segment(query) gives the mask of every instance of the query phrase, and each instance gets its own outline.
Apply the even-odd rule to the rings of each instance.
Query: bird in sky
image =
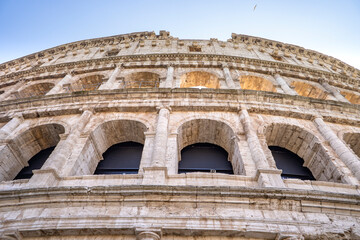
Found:
[[[257,5],[256,3],[253,9],[254,12],[255,10],[257,6]]]

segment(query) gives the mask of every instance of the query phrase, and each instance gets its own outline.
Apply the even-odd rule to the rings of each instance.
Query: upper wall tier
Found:
[[[212,38],[209,40],[185,40],[172,37],[167,31],[160,31],[159,36],[152,32],[141,32],[79,41],[62,45],[42,51],[4,63],[0,65],[0,82],[4,83],[14,78],[14,76],[21,77],[27,72],[43,68],[49,66],[59,66],[62,64],[68,64],[76,62],[90,61],[95,59],[102,60],[117,58],[126,58],[129,62],[129,56],[140,55],[154,55],[155,59],[150,59],[154,61],[159,54],[165,59],[167,54],[178,54],[180,58],[184,57],[188,54],[195,55],[204,55],[201,57],[208,57],[212,55],[216,55],[218,60],[225,57],[227,62],[233,62],[254,63],[271,66],[279,70],[287,68],[292,68],[296,69],[300,67],[302,72],[308,71],[324,77],[330,81],[334,81],[338,84],[353,85],[359,88],[360,80],[360,71],[357,69],[335,58],[310,50],[297,46],[266,39],[244,35],[232,34],[232,38],[225,42]]]

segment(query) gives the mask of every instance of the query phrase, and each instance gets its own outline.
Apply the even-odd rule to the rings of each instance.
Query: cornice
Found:
[[[132,42],[141,40],[145,39],[162,40],[168,40],[173,39],[168,31],[161,31],[157,36],[154,31],[149,32],[145,31],[143,32],[137,32],[133,33],[116,35],[112,36],[97,38],[82,40],[64,44],[38,52],[16,59],[0,64],[0,70],[6,67],[6,65],[13,65],[17,62],[24,62],[29,60],[38,59],[50,54],[51,55],[62,52],[68,50],[77,50],[82,49],[86,47],[98,47],[103,46],[112,45],[124,42]]]
[[[352,72],[358,72],[360,75],[360,71],[354,67],[340,60],[322,53],[318,52],[314,50],[308,49],[295,45],[281,42],[264,38],[246,35],[240,34],[232,33],[231,38],[227,41],[235,43],[244,43],[248,45],[253,45],[261,47],[269,48],[274,50],[278,50],[283,52],[288,51],[302,57],[309,58],[314,58],[316,57],[321,59],[342,69],[348,69]]]
[[[187,41],[207,41],[212,42],[217,41],[224,44],[227,43],[216,39],[204,40],[179,39],[171,36],[169,32],[165,31],[162,31],[157,35],[153,32],[141,32],[98,38],[77,41],[61,45],[35,53],[13,60],[0,64],[0,70],[6,68],[6,66],[12,66],[18,63],[24,63],[36,59],[40,59],[44,57],[66,51],[73,51],[89,47],[99,47],[115,45],[121,43],[128,43],[147,39],[150,40],[164,40]],[[242,43],[255,46],[262,47],[273,50],[284,52],[288,51],[298,56],[306,58],[318,58],[325,62],[326,62],[335,67],[349,71],[353,73],[357,73],[358,77],[360,74],[360,70],[357,69],[335,58],[318,52],[294,45],[258,37],[238,34],[233,33],[231,38],[227,42],[234,43]]]
[[[317,115],[321,115],[326,122],[345,124],[352,126],[360,126],[360,120],[358,117],[360,113],[360,105],[345,103],[336,101],[315,99],[299,96],[295,96],[277,93],[248,90],[220,89],[170,89],[162,88],[160,89],[127,89],[105,90],[88,91],[28,98],[4,101],[0,103],[0,122],[4,122],[8,121],[9,113],[21,113],[27,119],[52,116],[58,116],[81,113],[81,109],[85,106],[93,108],[97,113],[116,112],[156,112],[156,107],[162,105],[165,100],[169,104],[173,111],[217,111],[238,112],[241,104],[247,104],[249,112],[253,113],[287,117],[307,120],[311,120]],[[183,99],[193,99],[190,104],[184,103]],[[298,108],[292,108],[295,104]],[[218,99],[214,103],[213,99]]]
[[[358,91],[360,87],[360,81],[345,75],[337,74],[321,70],[285,63],[249,58],[234,56],[214,54],[174,53],[167,53],[163,54],[139,54],[109,57],[85,60],[57,64],[35,68],[23,71],[16,72],[0,77],[0,81],[4,82],[7,80],[16,80],[13,78],[23,78],[27,75],[48,72],[52,72],[65,69],[76,68],[82,68],[94,65],[106,64],[111,65],[103,69],[110,68],[114,64],[120,62],[126,63],[127,62],[155,61],[159,62],[172,61],[176,61],[179,63],[173,63],[174,66],[178,65],[183,66],[194,64],[194,67],[210,67],[202,63],[185,63],[180,61],[206,61],[227,62],[230,68],[235,69],[271,74],[276,71],[280,72],[283,76],[295,77],[301,79],[313,81],[317,82],[319,78],[325,78],[329,80],[329,84],[340,87],[345,89]],[[156,64],[154,63],[152,67],[167,67],[168,63],[160,64]],[[249,65],[258,66],[259,68],[254,69]],[[218,63],[217,67],[221,67],[223,63]],[[264,68],[271,68],[265,71]]]
[[[64,201],[73,201],[76,199],[65,197],[69,195],[80,197],[84,195],[91,196],[103,195],[126,196],[164,195],[168,194],[173,196],[180,195],[182,200],[185,195],[207,196],[205,197],[214,196],[248,198],[252,198],[256,199],[261,198],[296,200],[318,201],[351,204],[358,205],[360,198],[360,194],[351,194],[327,192],[316,190],[281,189],[242,187],[228,186],[230,187],[218,186],[173,186],[119,185],[112,185],[108,186],[96,186],[92,187],[84,186],[33,188],[26,188],[7,190],[0,190],[0,199],[10,199],[14,198],[28,199],[32,201],[42,197],[48,198],[50,195],[58,200],[58,196],[64,196]],[[208,201],[208,199],[200,198],[194,201]],[[110,201],[106,197],[103,201]],[[18,202],[13,205],[19,205]],[[114,201],[118,201],[116,198]]]

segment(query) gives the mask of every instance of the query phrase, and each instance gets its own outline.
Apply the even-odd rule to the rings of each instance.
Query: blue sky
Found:
[[[360,0],[220,0],[190,0],[82,0],[0,0],[0,63],[62,44],[85,39],[142,31],[151,31],[168,30],[172,36],[187,39],[203,39],[216,38],[223,40],[230,38],[232,33],[251,35],[293,44],[318,51],[337,58],[360,69]]]

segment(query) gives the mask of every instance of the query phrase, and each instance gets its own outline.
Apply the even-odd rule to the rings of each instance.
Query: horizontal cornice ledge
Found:
[[[10,190],[0,190],[0,201],[22,198],[22,200],[36,198],[52,196],[58,200],[58,196],[78,196],[80,197],[85,195],[90,196],[104,195],[123,196],[165,195],[180,196],[183,202],[183,197],[187,195],[206,196],[220,196],[225,197],[224,202],[228,197],[251,198],[265,198],[280,199],[295,200],[318,201],[342,203],[353,204],[358,205],[360,201],[360,194],[341,193],[327,192],[315,190],[306,190],[282,188],[275,188],[277,189],[267,188],[238,187],[232,186],[227,187],[221,186],[186,186],[152,185],[110,185],[105,186],[96,186],[92,187],[84,186],[66,186],[39,188],[25,188]],[[64,198],[64,201],[73,201],[75,198]],[[103,198],[103,201],[112,201],[108,198]],[[350,186],[357,189],[359,186]],[[0,207],[5,203],[0,202]],[[116,198],[114,201],[118,201]]]
[[[232,63],[236,65],[228,67],[247,71],[260,72],[264,70],[260,68],[268,68],[272,69],[265,73],[269,74],[272,72],[278,71],[285,76],[293,77],[313,81],[318,81],[318,78],[323,77],[328,78],[330,84],[344,88],[354,89],[349,84],[357,88],[360,88],[360,81],[340,74],[331,73],[326,71],[285,63],[249,58],[235,56],[212,54],[168,53],[164,54],[138,54],[101,58],[72,62],[62,63],[54,65],[39,67],[28,70],[16,72],[6,75],[0,77],[0,81],[3,82],[7,80],[16,80],[12,78],[23,78],[27,75],[35,73],[40,73],[67,70],[77,70],[73,68],[82,68],[102,64],[111,66],[115,63],[122,62],[124,63],[134,61],[143,61],[143,62],[151,60],[160,62],[164,62],[164,64],[156,64],[152,67],[168,67],[166,62],[173,61],[179,61],[175,65],[182,66],[190,66],[192,64],[196,67],[215,67],[213,66],[201,65],[190,63],[181,63],[180,61],[214,61]],[[247,64],[252,64],[259,67],[259,69],[252,68]],[[220,62],[217,67],[221,66]],[[150,67],[151,65],[145,66]],[[242,66],[241,64],[246,64]]]
[[[105,90],[87,91],[37,97],[0,102],[0,122],[4,122],[8,121],[9,112],[14,113],[21,113],[26,118],[33,118],[74,114],[79,114],[84,106],[91,107],[97,112],[152,112],[156,111],[156,107],[164,103],[170,104],[174,111],[219,111],[238,112],[240,104],[246,103],[250,112],[261,114],[290,117],[309,120],[313,119],[315,115],[322,115],[325,121],[336,123],[348,124],[354,126],[360,126],[360,119],[357,118],[360,112],[360,105],[351,104],[337,101],[316,99],[299,96],[295,96],[277,93],[248,90],[224,89],[192,89],[178,88],[174,89],[161,88],[157,89],[127,89]],[[183,99],[195,99],[190,103],[184,103]],[[143,101],[144,99],[153,101]],[[203,101],[207,101],[205,105]],[[297,108],[293,107],[296,104]]]

